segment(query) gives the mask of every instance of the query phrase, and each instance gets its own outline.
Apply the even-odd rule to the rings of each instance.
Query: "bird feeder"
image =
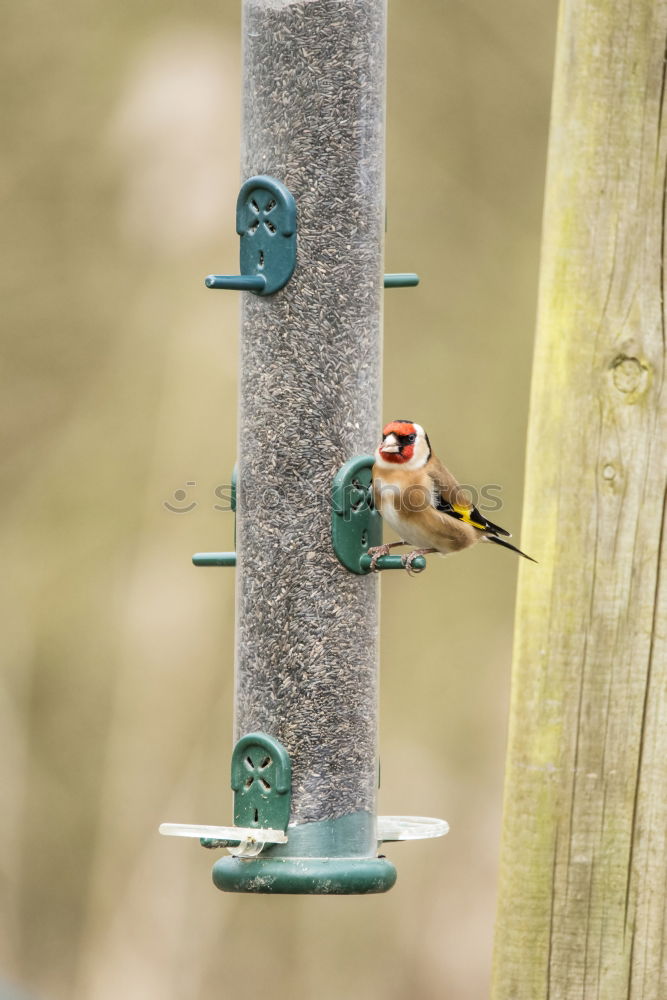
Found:
[[[448,826],[440,820],[378,816],[378,579],[365,552],[381,530],[368,496],[373,452],[380,423],[383,287],[417,284],[417,275],[383,275],[386,0],[243,0],[244,80],[241,164],[242,186],[236,204],[236,222],[241,244],[239,275],[209,275],[208,287],[242,291],[235,553],[199,553],[197,565],[236,566],[235,746],[232,755],[233,825],[216,828],[164,823],[162,832],[198,837],[206,847],[226,847],[231,854],[215,862],[212,879],[223,890],[253,892],[358,893],[387,891],[396,879],[395,867],[377,851],[382,842],[443,834]],[[397,557],[382,557],[381,569],[401,564]]]

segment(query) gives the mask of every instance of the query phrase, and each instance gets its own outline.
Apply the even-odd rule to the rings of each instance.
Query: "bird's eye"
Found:
[[[411,434],[407,436],[407,439],[408,443],[413,444],[416,439],[416,434]]]

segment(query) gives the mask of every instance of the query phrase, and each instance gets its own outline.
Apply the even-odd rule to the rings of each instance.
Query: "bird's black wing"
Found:
[[[453,503],[447,500],[439,493],[435,498],[435,505],[438,510],[475,527],[492,535],[498,535],[506,537],[511,537],[511,533],[484,517],[474,505],[468,507]]]
[[[496,535],[507,537],[512,537],[509,532],[485,518],[473,504],[466,502],[466,490],[460,485],[452,474],[433,454],[425,467],[434,485],[433,502],[436,509],[463,522],[471,525],[483,532],[488,532],[489,536]]]

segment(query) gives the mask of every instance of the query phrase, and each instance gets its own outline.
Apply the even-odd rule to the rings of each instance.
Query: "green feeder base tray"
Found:
[[[213,866],[212,875],[214,884],[221,890],[231,892],[297,894],[362,894],[387,892],[394,884],[398,875],[394,866],[386,857],[364,858],[280,858],[272,857],[249,859],[226,857],[218,860]]]

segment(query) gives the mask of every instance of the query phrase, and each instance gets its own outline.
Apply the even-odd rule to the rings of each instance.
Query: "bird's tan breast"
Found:
[[[423,511],[433,504],[433,481],[423,469],[408,471],[398,468],[387,470],[383,469],[373,474],[373,482],[375,502],[376,506],[384,516],[384,508],[391,508],[399,511],[401,515],[408,518]]]
[[[378,470],[373,476],[374,501],[383,518],[403,540],[419,548],[435,548],[444,553],[455,551],[475,543],[481,537],[478,530],[436,509],[434,505],[434,484],[428,473],[423,470],[407,471],[400,469]]]

